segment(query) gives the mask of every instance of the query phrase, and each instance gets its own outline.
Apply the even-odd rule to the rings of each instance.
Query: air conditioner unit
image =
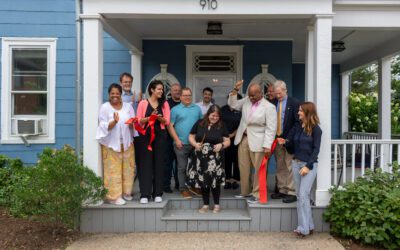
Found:
[[[17,135],[39,135],[43,133],[43,120],[39,119],[18,119],[17,122]]]

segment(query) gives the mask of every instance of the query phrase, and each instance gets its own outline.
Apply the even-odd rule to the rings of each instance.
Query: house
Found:
[[[167,85],[175,82],[193,88],[195,101],[199,99],[199,90],[207,86],[215,87],[215,98],[221,102],[237,79],[245,79],[245,85],[241,91],[245,94],[248,85],[253,81],[266,84],[276,79],[283,79],[287,84],[290,95],[302,100],[314,101],[318,106],[323,134],[316,190],[316,204],[322,206],[329,202],[329,189],[332,182],[332,140],[340,138],[342,133],[348,131],[347,112],[347,96],[349,92],[349,78],[353,69],[374,61],[379,61],[380,87],[380,139],[390,140],[390,56],[400,51],[400,1],[348,0],[273,0],[265,1],[255,0],[239,1],[217,0],[56,0],[3,0],[0,6],[1,72],[1,127],[0,154],[21,158],[26,164],[34,164],[37,160],[37,155],[45,147],[60,147],[66,143],[82,151],[84,163],[96,173],[101,176],[100,150],[95,135],[99,107],[107,97],[106,88],[111,82],[117,82],[120,72],[133,72],[135,90],[145,90],[148,83],[155,78],[163,80]]]

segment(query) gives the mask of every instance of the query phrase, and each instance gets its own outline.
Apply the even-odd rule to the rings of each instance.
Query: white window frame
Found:
[[[1,73],[2,71],[1,84],[1,101],[1,137],[0,144],[24,144],[23,138],[20,135],[11,135],[11,110],[12,106],[11,99],[11,85],[12,77],[11,73],[12,67],[12,54],[11,52],[13,48],[24,48],[28,49],[35,48],[45,48],[48,52],[48,61],[47,68],[48,72],[47,85],[47,135],[32,135],[25,138],[29,144],[51,144],[55,143],[55,107],[56,85],[56,38],[28,38],[2,37],[2,42]],[[34,117],[32,116],[27,116],[27,119]]]

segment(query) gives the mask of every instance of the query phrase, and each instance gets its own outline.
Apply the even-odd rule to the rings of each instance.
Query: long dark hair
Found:
[[[300,105],[301,109],[303,112],[305,117],[303,121],[302,121],[304,125],[304,131],[310,136],[311,136],[313,128],[317,125],[319,124],[319,119],[316,108],[315,104],[311,102],[305,102]]]
[[[215,125],[218,129],[222,128],[223,124],[221,110],[219,106],[217,105],[211,105],[204,117],[200,122],[200,125],[204,127],[210,126],[209,125],[209,117],[212,113],[217,112],[219,116],[219,120],[218,121]]]
[[[151,81],[148,87],[147,91],[150,97],[151,97],[152,93],[151,89],[152,90],[154,91],[158,85],[161,85],[163,88],[163,92],[161,98],[158,99],[159,106],[162,107],[164,103],[166,100],[165,92],[165,88],[163,82],[159,80],[154,80],[152,81]]]

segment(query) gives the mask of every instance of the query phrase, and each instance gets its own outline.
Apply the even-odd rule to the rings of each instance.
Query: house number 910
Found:
[[[203,11],[207,6],[209,10],[213,10],[217,9],[218,5],[217,0],[200,0],[200,6],[201,4]]]

